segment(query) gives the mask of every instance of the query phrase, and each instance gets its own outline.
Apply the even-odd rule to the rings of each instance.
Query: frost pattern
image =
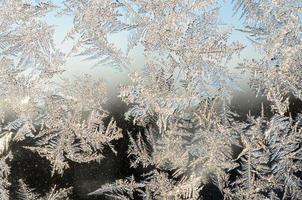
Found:
[[[20,200],[69,200],[68,195],[71,191],[71,188],[63,189],[56,189],[56,187],[51,188],[50,192],[46,195],[44,197],[38,196],[40,195],[35,194],[34,189],[29,188],[24,182],[24,181],[20,179],[19,182],[19,188],[18,192]]]
[[[24,147],[36,152],[50,161],[53,170],[51,174],[57,173],[62,174],[68,167],[68,161],[85,162],[103,159],[102,152],[104,146],[108,146],[116,153],[111,142],[122,137],[121,131],[117,126],[113,118],[107,125],[104,121],[109,115],[101,106],[106,102],[106,93],[103,81],[93,81],[90,76],[78,77],[75,81],[63,80],[62,85],[53,82],[53,77],[57,77],[64,71],[62,67],[65,62],[66,55],[56,48],[53,41],[54,29],[45,22],[43,18],[58,7],[49,1],[19,1],[2,0],[0,6],[0,96],[0,200],[9,199],[10,175],[9,163],[13,158],[13,153],[10,146],[29,138],[36,141],[36,145]],[[67,199],[67,193],[64,189],[52,190],[45,198],[31,192],[23,182],[20,182],[20,199]]]
[[[261,90],[266,95],[268,99],[274,103],[274,109],[280,113],[285,113],[288,108],[288,99],[286,99],[287,95],[291,94],[300,99],[302,98],[302,78],[301,56],[302,38],[301,26],[302,22],[301,13],[302,5],[301,1],[297,0],[290,1],[286,0],[263,1],[243,0],[239,0],[236,5],[236,9],[243,8],[243,14],[246,18],[246,27],[243,31],[248,33],[252,42],[259,48],[263,56],[259,59],[249,60],[241,64],[245,67],[243,68],[250,70],[253,75],[252,78],[252,83],[258,92]]]
[[[252,86],[260,93],[266,95],[273,105],[274,116],[269,118],[264,112],[260,117],[250,116],[246,122],[238,122],[236,113],[230,112],[229,103],[235,86],[233,74],[228,70],[228,62],[235,54],[239,54],[245,46],[239,42],[229,42],[232,30],[219,23],[220,1],[210,0],[65,0],[61,8],[50,1],[12,0],[0,0],[0,200],[10,199],[10,162],[13,158],[11,146],[29,138],[35,141],[34,146],[23,146],[50,161],[53,176],[68,170],[70,162],[86,162],[99,161],[104,158],[104,147],[108,147],[117,155],[113,142],[123,137],[129,137],[128,157],[132,168],[143,169],[144,173],[105,184],[95,191],[91,191],[88,195],[105,195],[111,199],[144,199],[148,200],[175,199],[202,199],[208,185],[214,185],[223,199],[292,199],[299,200],[302,195],[301,174],[302,164],[302,113],[293,118],[288,112],[288,98],[290,93],[301,100],[301,2],[297,0],[237,0],[234,4],[235,13],[242,11],[246,26],[242,31],[250,35],[250,39],[263,55],[260,59],[245,60],[240,67],[252,73]],[[130,74],[131,84],[121,86],[119,96],[130,108],[124,116],[129,122],[142,127],[141,132],[131,132],[120,129],[103,106],[107,101],[105,83],[101,80],[95,80],[89,75],[53,82],[54,77],[58,78],[63,71],[63,66],[67,59],[74,55],[81,55],[88,59],[98,59],[97,65],[105,63],[125,69],[129,66],[131,51],[138,45],[143,46],[146,63],[143,70]],[[75,42],[70,52],[66,55],[56,48],[53,41],[54,29],[42,19],[52,11],[60,15],[71,15],[74,19],[73,29],[64,38]],[[68,199],[72,189],[52,188],[46,196],[40,196],[20,179],[18,195],[20,199]],[[109,41],[110,34],[124,34],[128,36],[127,51],[120,49]]]
[[[27,147],[27,148],[37,152],[42,156],[50,160],[53,168],[53,174],[55,171],[61,174],[69,167],[67,160],[69,159],[76,162],[89,162],[95,160],[99,160],[103,158],[102,151],[104,145],[109,145],[115,153],[115,151],[110,142],[118,139],[122,137],[121,131],[116,125],[115,121],[112,119],[106,127],[103,121],[109,114],[100,107],[106,100],[103,95],[105,95],[104,85],[101,81],[97,82],[93,82],[91,77],[87,76],[82,79],[78,79],[72,82],[68,81],[62,85],[64,96],[56,95],[49,96],[46,100],[46,111],[42,119],[41,127],[38,135],[35,136],[37,143],[36,147]]]

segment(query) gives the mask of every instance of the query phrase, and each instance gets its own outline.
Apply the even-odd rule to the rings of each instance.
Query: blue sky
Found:
[[[95,62],[93,61],[83,61],[83,57],[74,57],[69,59],[65,67],[68,71],[68,75],[77,75],[86,73],[91,74],[96,77],[104,78],[112,88],[116,88],[117,85],[124,83],[127,79],[127,75],[130,71],[125,70],[121,71],[118,70],[109,66],[99,66],[91,69]],[[64,52],[68,52],[72,46],[72,42],[66,42],[62,43],[63,39],[66,34],[72,27],[73,20],[72,16],[57,17],[52,13],[46,16],[46,21],[54,26],[55,30],[54,40],[56,45]],[[221,0],[221,5],[220,9],[221,17],[220,15],[221,24],[232,27],[235,29],[239,28],[243,28],[244,19],[240,19],[241,12],[234,15],[232,0]],[[247,39],[245,34],[238,31],[233,31],[229,41],[239,41],[243,43],[248,46],[242,51],[241,56],[237,57],[237,56],[232,59],[229,64],[231,70],[236,73],[236,70],[234,70],[238,62],[242,61],[245,58],[254,57],[258,56],[255,50]],[[144,61],[142,53],[141,48],[136,48],[132,53],[132,57],[134,58],[133,63],[131,67],[131,72],[139,68],[143,65]],[[118,45],[116,46],[125,47],[127,39],[124,34],[116,34],[112,36],[109,39]],[[246,81],[245,82],[246,77],[242,77],[241,84],[244,88],[248,88]],[[53,2],[57,4],[62,4],[62,0],[54,0]]]

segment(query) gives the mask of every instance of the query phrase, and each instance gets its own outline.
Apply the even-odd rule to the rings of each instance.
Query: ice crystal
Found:
[[[53,177],[57,174],[63,175],[72,163],[100,161],[105,155],[105,149],[109,149],[116,155],[120,155],[114,143],[123,137],[128,143],[128,159],[131,168],[139,173],[101,186],[88,195],[104,195],[111,199],[144,199],[148,200],[175,199],[201,199],[205,194],[208,185],[213,185],[224,199],[300,199],[302,195],[301,171],[302,167],[302,125],[301,112],[293,116],[288,111],[290,94],[301,100],[302,79],[301,60],[301,0],[234,0],[234,14],[241,12],[245,27],[241,30],[261,52],[260,58],[247,59],[242,62],[240,67],[251,72],[251,83],[256,92],[266,96],[272,104],[273,116],[269,118],[264,112],[258,117],[249,115],[246,121],[239,121],[237,114],[231,111],[229,103],[235,88],[234,76],[229,69],[229,60],[246,46],[239,41],[231,42],[230,37],[233,30],[221,24],[219,20],[221,0],[65,0],[58,6],[50,1],[14,0],[0,0],[0,199],[9,200],[11,190],[10,163],[14,157],[13,145],[22,145],[29,140],[34,142],[23,146],[50,162]],[[130,74],[130,83],[119,87],[119,98],[129,106],[124,118],[130,123],[140,126],[140,131],[121,129],[104,105],[108,102],[105,83],[86,74],[65,80],[60,76],[64,70],[63,66],[72,55],[79,55],[89,59],[97,59],[96,65],[107,64],[125,69],[130,66],[130,53],[138,44],[144,51],[145,65],[142,70]],[[74,42],[71,51],[65,54],[54,45],[54,29],[45,19],[50,12],[61,16],[68,15],[73,16],[73,26],[64,39]],[[19,199],[68,199],[71,189],[53,187],[47,195],[41,195],[32,188],[20,179],[17,194]],[[113,34],[125,34],[128,38],[125,51],[108,38]]]
[[[236,9],[244,8],[242,15],[245,16],[246,27],[243,31],[248,33],[253,43],[260,49],[261,55],[261,59],[255,59],[249,60],[243,63],[244,68],[249,70],[253,73],[252,80],[252,85],[259,91],[263,90],[269,101],[275,102],[273,108],[278,112],[282,114],[288,111],[288,101],[285,96],[291,94],[300,99],[302,98],[301,87],[302,78],[301,57],[302,42],[301,26],[302,22],[301,15],[302,3],[298,0],[289,1],[287,0],[264,1],[240,0],[236,4]]]

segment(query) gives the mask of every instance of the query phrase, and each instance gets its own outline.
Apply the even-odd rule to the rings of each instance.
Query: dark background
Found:
[[[118,154],[114,155],[110,149],[104,149],[105,158],[99,162],[101,163],[94,162],[83,164],[69,162],[70,168],[65,171],[63,175],[57,175],[51,176],[51,169],[49,161],[26,149],[21,146],[33,145],[33,141],[25,141],[21,143],[14,144],[12,147],[14,157],[11,163],[11,180],[12,184],[10,190],[12,200],[18,199],[17,193],[18,187],[18,180],[21,179],[39,194],[44,195],[48,192],[52,186],[56,185],[59,187],[73,187],[73,191],[71,198],[75,200],[96,200],[107,199],[103,196],[88,196],[87,194],[101,187],[103,184],[113,182],[118,179],[122,179],[133,174],[136,178],[145,171],[142,169],[134,169],[130,168],[129,158],[127,157],[128,139],[126,131],[132,131],[134,134],[141,130],[141,127],[134,126],[129,122],[124,120],[124,114],[128,107],[116,97],[109,100],[110,104],[106,106],[109,111],[116,121],[118,126],[124,130],[124,138],[117,141],[114,144]],[[237,113],[240,117],[236,120],[242,121],[246,120],[246,117],[249,112],[255,116],[260,116],[262,103],[267,117],[271,117],[270,104],[265,97],[256,97],[252,94],[243,93],[236,93],[231,103],[231,110]],[[207,200],[219,200],[223,198],[216,187],[210,184],[205,187],[201,196]],[[293,117],[302,110],[302,102],[291,97],[290,100],[290,112]]]

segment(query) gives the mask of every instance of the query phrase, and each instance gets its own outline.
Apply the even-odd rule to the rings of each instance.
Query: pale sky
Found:
[[[91,74],[96,77],[105,79],[109,86],[115,89],[117,85],[125,83],[127,79],[127,74],[138,69],[143,67],[144,63],[144,58],[142,54],[142,48],[137,47],[131,52],[131,56],[134,62],[131,64],[130,71],[126,70],[121,71],[115,68],[113,68],[107,65],[105,66],[99,66],[92,68],[92,67],[96,61],[83,61],[84,57],[77,57],[75,56],[68,60],[65,67],[67,70],[67,75],[78,75],[86,73]],[[71,16],[55,17],[53,12],[52,14],[47,15],[46,20],[48,23],[54,25],[55,31],[55,35],[54,37],[56,46],[60,48],[64,52],[68,52],[72,46],[72,42],[66,42],[62,43],[63,39],[66,34],[72,27],[73,20]],[[239,41],[246,45],[246,48],[241,52],[240,57],[236,56],[229,62],[230,69],[235,73],[234,68],[237,64],[239,62],[246,58],[256,57],[259,56],[244,33],[234,30],[234,31],[230,38],[230,42]],[[240,19],[240,12],[233,16],[233,6],[231,0],[221,0],[221,14],[220,19],[222,24],[233,27],[234,29],[243,28],[243,23],[244,19]],[[121,48],[126,48],[127,40],[126,34],[122,33],[110,36],[110,41],[111,41]],[[239,81],[239,84],[242,88],[247,89],[247,84],[246,77],[242,77],[243,80]],[[57,4],[61,4],[63,0],[53,0]]]

